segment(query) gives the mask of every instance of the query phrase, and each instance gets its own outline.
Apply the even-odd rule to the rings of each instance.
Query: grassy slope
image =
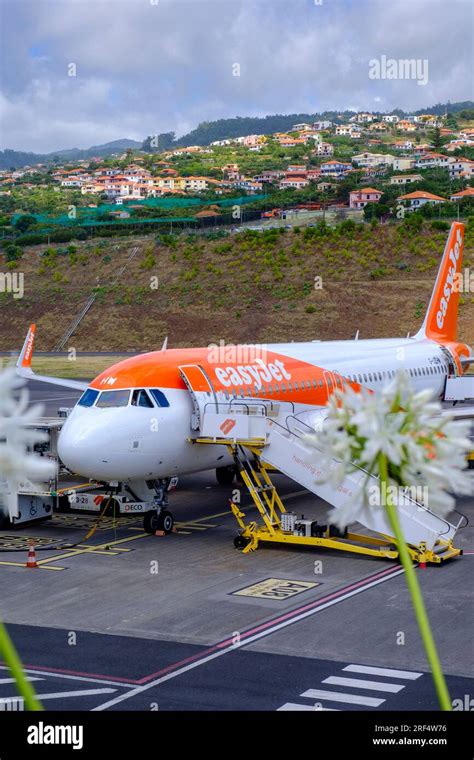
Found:
[[[350,338],[359,328],[361,337],[397,336],[418,329],[432,289],[447,234],[426,227],[421,234],[400,233],[401,227],[384,226],[373,230],[364,225],[349,237],[333,232],[329,237],[305,242],[301,233],[289,232],[268,244],[238,236],[214,242],[196,238],[194,242],[179,241],[177,247],[153,246],[147,238],[107,241],[106,248],[97,249],[97,241],[78,245],[79,261],[71,265],[68,256],[58,256],[52,267],[45,267],[39,255],[46,247],[37,246],[27,249],[17,269],[25,274],[25,298],[14,301],[11,295],[0,295],[0,350],[14,350],[20,346],[30,321],[38,322],[38,350],[50,350],[79,310],[80,306],[97,284],[106,285],[122,265],[132,245],[140,245],[140,253],[114,289],[103,292],[68,344],[78,350],[153,350],[161,346],[164,335],[169,335],[169,346],[204,345],[217,340],[248,342]],[[462,299],[459,337],[474,343],[474,293],[467,293]],[[467,235],[464,267],[474,268],[474,232]],[[323,277],[323,290],[314,290],[314,277]],[[150,289],[150,278],[158,276],[159,289]],[[397,264],[409,265],[403,270]]]

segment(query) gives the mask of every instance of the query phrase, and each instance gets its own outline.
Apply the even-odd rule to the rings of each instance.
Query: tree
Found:
[[[24,233],[34,225],[36,224],[36,218],[31,215],[21,215],[16,221],[14,226],[19,232]]]
[[[447,113],[446,116],[446,126],[451,129],[458,129],[458,123],[456,118],[453,113]]]
[[[435,127],[430,136],[430,139],[436,151],[440,149],[442,145],[442,141],[441,132],[439,127]]]

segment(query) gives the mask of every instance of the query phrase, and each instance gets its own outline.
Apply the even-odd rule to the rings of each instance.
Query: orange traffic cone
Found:
[[[26,566],[28,568],[39,568],[36,560],[36,554],[34,540],[30,540],[29,545],[28,556]]]

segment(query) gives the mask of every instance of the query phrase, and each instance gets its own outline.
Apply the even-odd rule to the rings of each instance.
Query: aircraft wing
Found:
[[[35,374],[31,368],[31,364],[33,352],[36,330],[36,324],[31,324],[16,365],[16,372],[20,377],[63,387],[67,387],[79,391],[85,391],[90,385],[86,382],[78,381],[40,375]]]

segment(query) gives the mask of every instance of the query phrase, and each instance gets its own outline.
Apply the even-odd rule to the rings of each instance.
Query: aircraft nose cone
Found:
[[[75,473],[87,476],[91,476],[93,470],[98,459],[97,454],[97,447],[87,438],[83,440],[79,440],[68,432],[60,434],[58,442],[58,453],[61,460],[68,469]]]
[[[111,429],[106,419],[95,420],[92,415],[73,412],[64,425],[58,440],[58,453],[61,460],[68,469],[77,474],[100,479],[106,478],[110,475],[108,471],[109,459],[113,437]]]

